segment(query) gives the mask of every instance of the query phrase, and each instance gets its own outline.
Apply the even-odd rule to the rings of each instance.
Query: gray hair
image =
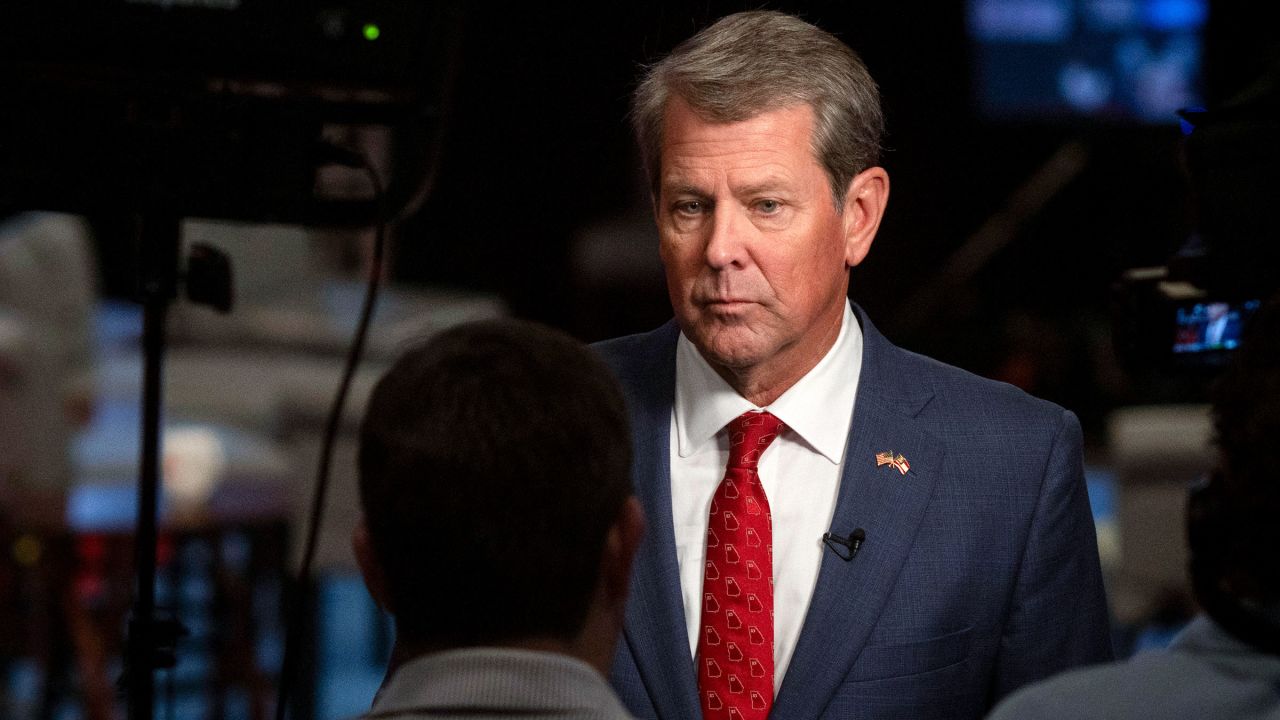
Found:
[[[743,121],[772,110],[806,104],[814,111],[815,125],[811,141],[815,158],[822,164],[828,176],[837,209],[842,209],[844,197],[854,175],[878,163],[884,124],[877,86],[857,54],[833,35],[794,16],[772,11],[752,11],[729,15],[677,46],[669,55],[649,68],[633,95],[631,119],[654,195],[659,190],[664,111],[672,95],[680,97],[705,121],[725,123]]]

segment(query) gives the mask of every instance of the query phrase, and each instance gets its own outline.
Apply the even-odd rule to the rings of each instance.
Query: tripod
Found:
[[[154,670],[172,668],[176,663],[176,642],[186,631],[176,618],[158,618],[155,603],[158,498],[160,483],[160,442],[165,326],[169,307],[177,296],[180,280],[181,218],[171,213],[156,212],[142,215],[138,223],[139,263],[139,298],[144,310],[143,344],[144,362],[140,469],[135,540],[136,594],[127,636],[123,684],[127,689],[128,717],[132,720],[151,720],[154,713]],[[226,312],[232,306],[230,264],[224,254],[210,246],[193,247],[184,279],[188,298]]]

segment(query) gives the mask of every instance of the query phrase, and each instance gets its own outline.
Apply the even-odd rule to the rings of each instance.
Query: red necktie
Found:
[[[707,535],[701,623],[698,645],[698,673],[700,697],[704,720],[765,720],[773,701],[774,658],[772,544],[771,517],[768,502],[756,468],[761,455],[786,426],[770,413],[747,412],[729,424],[730,452],[724,477],[711,502]]]

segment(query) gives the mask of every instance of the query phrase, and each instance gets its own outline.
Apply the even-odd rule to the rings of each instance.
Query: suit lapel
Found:
[[[674,720],[700,717],[695,671],[689,650],[674,537],[670,482],[670,419],[674,400],[675,342],[678,332],[673,329],[650,370],[645,392],[628,398],[632,405],[636,430],[633,474],[636,493],[644,508],[648,524],[646,538],[636,555],[631,595],[626,609],[624,631],[638,669],[659,717]]]
[[[847,562],[832,552],[825,552],[806,618],[771,715],[774,720],[810,720],[820,715],[862,650],[896,582],[930,498],[943,455],[942,443],[918,427],[915,417],[932,398],[932,388],[903,386],[897,371],[906,355],[883,338],[855,306],[865,336],[861,375],[831,532],[844,537],[858,527],[867,533],[857,556]],[[904,455],[911,467],[904,475],[892,465],[877,465],[876,454],[888,451]]]

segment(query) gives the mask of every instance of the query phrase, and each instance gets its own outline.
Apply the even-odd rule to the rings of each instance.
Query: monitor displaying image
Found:
[[[967,31],[973,58],[973,85],[978,110],[985,118],[997,120],[1088,119],[1122,123],[1177,124],[1176,110],[1201,105],[1202,32],[1208,15],[1208,0],[967,0]]]
[[[1176,308],[1175,330],[1172,349],[1173,353],[1196,353],[1235,350],[1239,345],[1245,323],[1262,303],[1256,299],[1238,303],[1222,301],[1198,302]]]

